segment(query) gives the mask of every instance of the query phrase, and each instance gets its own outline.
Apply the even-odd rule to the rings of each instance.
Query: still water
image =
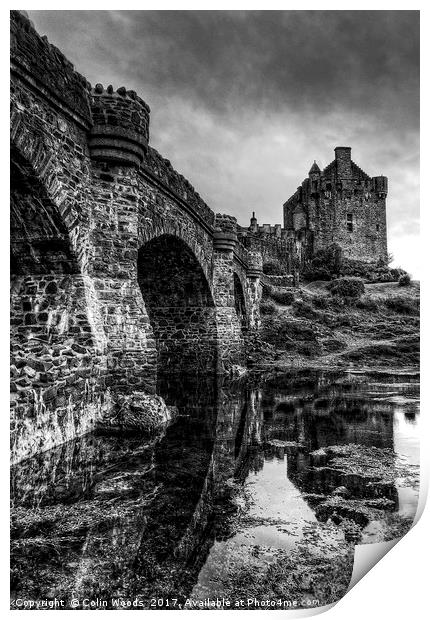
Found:
[[[214,379],[163,379],[158,390],[177,413],[173,422],[153,437],[111,436],[94,433],[21,463],[12,470],[12,599],[64,599],[68,608],[72,597],[79,601],[78,608],[114,608],[122,604],[134,608],[163,608],[198,607],[219,597],[227,608],[243,598],[247,608],[264,607],[264,600],[289,600],[301,607],[321,606],[340,598],[347,587],[352,571],[354,544],[385,540],[405,534],[413,519],[418,497],[419,435],[419,377],[415,374],[301,371],[291,374],[233,381]]]

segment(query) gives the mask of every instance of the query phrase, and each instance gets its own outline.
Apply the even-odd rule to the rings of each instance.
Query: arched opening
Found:
[[[246,307],[244,295],[242,285],[238,276],[236,273],[233,273],[234,289],[234,299],[236,312],[242,329],[247,329],[247,322]]]
[[[86,312],[86,304],[83,281],[66,227],[55,205],[30,165],[16,149],[11,148],[10,256],[11,260],[11,360],[12,458],[16,461],[74,436],[71,421],[76,429],[87,422],[81,408],[91,389],[89,382],[93,356],[92,335]],[[54,418],[58,424],[54,433],[52,425]]]
[[[78,273],[78,266],[71,247],[67,231],[55,207],[41,184],[32,172],[31,168],[14,148],[11,148],[11,215],[10,219],[11,261],[11,276],[18,275],[39,275],[53,273],[61,273],[65,274]]]
[[[138,256],[138,281],[157,344],[159,371],[163,373],[190,373],[215,371],[217,358],[217,328],[214,303],[208,283],[202,268],[194,254],[185,242],[172,235],[165,234],[150,241],[140,248]]]

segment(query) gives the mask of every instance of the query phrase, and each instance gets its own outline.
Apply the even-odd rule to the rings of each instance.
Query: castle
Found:
[[[314,162],[306,178],[291,197],[283,204],[284,226],[258,225],[254,212],[248,229],[240,229],[245,246],[258,248],[264,256],[270,250],[273,257],[284,263],[291,274],[295,264],[299,270],[318,251],[335,242],[342,248],[344,257],[368,262],[387,261],[386,201],[388,182],[385,176],[370,177],[352,160],[350,147],[336,147],[334,160],[321,171],[318,165]]]

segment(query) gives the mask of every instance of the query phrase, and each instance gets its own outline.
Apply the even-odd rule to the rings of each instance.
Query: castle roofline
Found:
[[[309,175],[311,175],[313,173],[320,173],[320,169],[317,163],[316,164],[316,160],[314,160],[314,162],[311,167],[309,171]]]

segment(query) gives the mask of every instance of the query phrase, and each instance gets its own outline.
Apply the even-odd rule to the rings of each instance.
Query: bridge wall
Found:
[[[37,34],[27,19],[13,10],[11,21],[11,138],[12,180],[11,280],[12,340],[12,449],[15,462],[91,430],[99,419],[115,408],[117,394],[134,391],[155,394],[159,365],[180,369],[181,360],[189,370],[227,372],[236,364],[243,364],[243,331],[259,327],[259,263],[237,241],[232,232],[234,218],[215,216],[188,181],[174,170],[169,162],[148,145],[149,108],[132,90],[92,87],[57,49]],[[180,301],[173,295],[170,304],[158,281],[161,275],[152,264],[151,273],[139,276],[139,254],[157,245],[161,239],[165,245],[159,257],[167,287],[172,277],[178,292],[199,283],[199,294],[184,293]],[[240,279],[245,301],[245,319],[238,317],[233,273]],[[169,257],[180,246],[180,256],[188,257],[179,273]],[[159,302],[153,302],[157,289]]]

